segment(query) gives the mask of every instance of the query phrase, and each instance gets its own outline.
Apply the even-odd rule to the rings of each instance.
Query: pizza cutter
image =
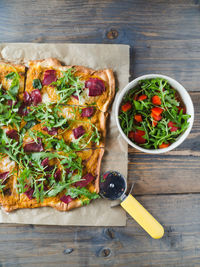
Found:
[[[155,239],[159,239],[163,237],[164,233],[164,229],[160,223],[131,195],[130,191],[127,195],[127,184],[126,180],[123,175],[116,171],[108,171],[101,176],[100,185],[100,195],[104,198],[112,200],[116,200],[118,199],[121,201],[120,204],[132,217],[150,236]],[[133,184],[131,190],[132,192]]]

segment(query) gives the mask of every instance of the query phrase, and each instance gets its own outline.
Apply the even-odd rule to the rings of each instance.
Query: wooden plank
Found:
[[[200,192],[200,185],[199,180],[200,166],[199,162],[200,150],[199,134],[200,130],[200,111],[199,107],[200,99],[200,93],[192,92],[191,94],[195,109],[195,119],[193,128],[190,134],[183,144],[170,152],[159,155],[151,155],[140,152],[133,148],[129,147],[129,168],[128,172],[129,174],[128,178],[130,183],[136,183],[134,189],[134,194],[155,194],[178,193]]]
[[[71,227],[19,225],[0,225],[0,266],[24,266],[29,267],[38,266],[42,267],[55,266],[128,266],[172,266],[198,266],[200,259],[200,194],[194,194],[192,195],[143,196],[137,199],[165,226],[165,236],[160,240],[152,240],[129,216],[127,227],[103,228],[105,227]]]
[[[80,5],[80,1],[60,1],[52,0],[49,6],[45,0],[38,1],[14,0],[0,2],[0,42],[70,42],[93,43],[122,43],[131,45],[131,78],[148,73],[162,73],[173,77],[180,81],[191,91],[199,91],[200,55],[200,43],[199,38],[200,34],[199,19],[199,1],[187,0],[167,1],[161,0],[147,1],[143,0],[127,1],[118,1],[114,0],[106,1],[85,1]],[[113,28],[116,35],[109,34]]]

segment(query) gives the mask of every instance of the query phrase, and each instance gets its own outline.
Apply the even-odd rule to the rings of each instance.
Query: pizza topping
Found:
[[[78,100],[78,96],[73,94],[72,93],[72,97],[76,99],[77,100]]]
[[[54,168],[54,166],[49,165],[49,158],[44,158],[41,163],[42,166],[44,167],[45,171],[52,171]]]
[[[72,172],[71,169],[72,168],[65,168],[66,174],[68,174]]]
[[[42,83],[43,87],[45,85],[49,85],[53,82],[56,82],[57,81],[56,72],[55,70],[46,70],[44,73],[44,77]]]
[[[39,152],[44,151],[44,148],[43,147],[41,138],[37,138],[37,142],[38,143],[34,142],[29,143],[24,146],[24,151],[27,152]]]
[[[30,106],[32,102],[32,99],[28,92],[25,91],[23,95],[23,101],[26,106]]]
[[[57,182],[61,179],[62,174],[60,169],[57,169],[55,173],[54,172],[54,177]]]
[[[80,188],[84,187],[94,180],[95,178],[91,173],[87,173],[83,178],[82,176],[82,181],[76,182],[75,185],[76,187],[80,187]]]
[[[13,72],[11,72],[4,77],[8,80],[12,80],[11,81],[9,89],[9,93],[14,97],[16,97],[18,93],[20,86],[20,77],[17,71]]]
[[[8,106],[12,107],[13,103],[13,100],[8,100],[7,102]]]
[[[32,84],[35,89],[37,89],[41,90],[42,89],[42,85],[39,79],[34,79]]]
[[[23,102],[19,108],[18,113],[20,116],[24,116],[28,115],[28,110],[24,102]]]
[[[34,198],[33,197],[34,189],[30,187],[27,185],[25,185],[25,188],[29,188],[26,190],[27,191],[23,193],[30,199],[30,200]]]
[[[48,132],[49,135],[57,135],[58,132],[56,128],[54,127],[53,127],[50,129],[49,129],[46,127],[44,127],[43,130]]]
[[[44,158],[41,163],[41,164],[44,168],[49,166],[49,159],[48,158]]]
[[[9,138],[14,139],[18,141],[19,140],[19,136],[17,131],[13,129],[12,130],[8,130],[6,133],[6,134]]]
[[[59,199],[66,204],[71,203],[69,202],[73,201],[73,197],[72,199],[71,196],[67,195],[68,196],[64,195]]]
[[[74,129],[73,130],[73,134],[75,138],[76,139],[77,139],[83,135],[84,133],[85,135],[85,129],[82,127],[84,126],[80,126]]]
[[[32,91],[31,94],[31,98],[34,106],[36,106],[38,104],[42,102],[42,97],[40,91],[37,89],[36,89]]]
[[[9,174],[9,172],[3,172],[1,173],[0,174],[0,178],[2,184],[7,178]]]
[[[94,108],[92,107],[89,107],[82,109],[81,117],[91,117],[92,116],[94,112]]]
[[[17,101],[14,101],[9,99],[7,102],[8,106],[10,106],[11,107],[16,105],[17,103]]]
[[[79,102],[82,98],[82,95],[85,87],[84,86],[84,82],[80,80],[80,77],[74,75],[75,73],[75,69],[73,68],[69,68],[67,71],[63,72],[62,73],[63,76],[58,79],[50,84],[55,87],[56,92],[59,96],[59,102],[60,104],[64,104],[72,97],[74,97],[76,100],[78,96],[78,98]]]
[[[85,82],[85,87],[88,88],[89,88],[89,96],[97,96],[102,95],[105,90],[105,86],[103,81],[97,78],[91,78]]]

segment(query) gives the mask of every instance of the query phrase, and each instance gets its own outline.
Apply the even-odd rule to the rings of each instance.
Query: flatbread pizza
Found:
[[[52,207],[60,211],[67,211],[89,203],[93,199],[99,198],[99,179],[101,163],[105,147],[107,110],[114,96],[115,88],[115,83],[112,70],[108,69],[97,71],[81,66],[64,66],[54,57],[49,59],[30,61],[27,69],[22,65],[17,65],[0,61],[0,180],[0,204],[5,211],[9,212],[20,208]]]

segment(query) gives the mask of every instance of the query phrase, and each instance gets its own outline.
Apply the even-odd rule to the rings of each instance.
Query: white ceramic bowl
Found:
[[[167,76],[158,74],[148,74],[139,77],[130,82],[120,93],[117,99],[115,109],[115,116],[117,125],[120,132],[122,136],[127,142],[128,144],[137,149],[145,153],[158,154],[167,152],[175,148],[181,144],[186,138],[189,134],[191,130],[193,124],[194,118],[194,109],[192,101],[190,97],[190,96],[186,90],[180,83],[173,79]],[[119,110],[122,100],[123,97],[128,91],[136,86],[140,80],[148,79],[152,79],[150,78],[162,78],[166,79],[169,83],[179,94],[185,105],[186,109],[186,113],[190,115],[191,116],[188,121],[189,125],[186,131],[181,134],[174,143],[172,143],[169,147],[161,149],[146,149],[139,146],[132,142],[125,134],[122,130],[120,125],[118,116],[119,114]]]

